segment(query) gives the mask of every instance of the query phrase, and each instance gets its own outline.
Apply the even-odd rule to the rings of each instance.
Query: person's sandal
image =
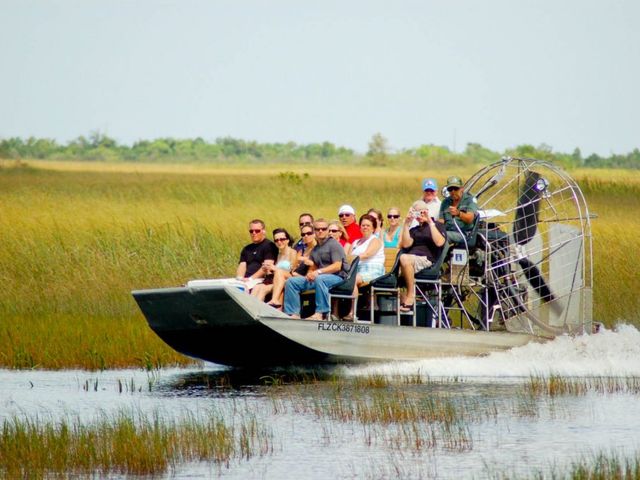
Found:
[[[345,316],[340,320],[348,322],[353,322],[354,320],[354,316],[351,314],[349,314]]]
[[[409,304],[401,303],[400,309],[400,313],[403,314],[413,314],[413,312],[414,304]]]
[[[268,305],[273,308],[280,310],[282,308],[282,304],[272,303],[274,302],[269,302]]]

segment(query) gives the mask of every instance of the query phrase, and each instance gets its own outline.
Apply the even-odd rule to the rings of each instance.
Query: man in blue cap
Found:
[[[462,234],[465,234],[473,228],[473,223],[478,210],[476,200],[474,197],[464,191],[462,179],[456,175],[448,177],[446,187],[449,196],[442,202],[439,214],[439,222],[445,224],[448,241],[455,243],[464,243]]]
[[[435,218],[440,209],[441,202],[437,194],[438,187],[437,182],[434,178],[427,178],[423,180],[422,185],[423,195],[422,199],[427,205],[428,210],[430,211]]]
[[[437,193],[438,188],[437,181],[433,178],[425,178],[422,182],[422,188],[423,194],[422,199],[418,200],[412,205],[411,210],[416,212],[415,205],[422,201],[425,203],[431,217],[437,220],[441,205],[441,203]],[[412,228],[418,225],[417,220],[414,220],[409,227]]]

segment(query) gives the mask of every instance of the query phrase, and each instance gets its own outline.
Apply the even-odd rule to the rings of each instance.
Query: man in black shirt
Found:
[[[413,208],[405,218],[400,240],[400,247],[409,250],[400,256],[401,272],[407,287],[407,295],[399,310],[411,313],[415,299],[415,273],[431,266],[437,259],[446,241],[446,231],[444,225],[434,220],[437,216],[437,212],[430,212],[425,202],[419,201],[414,203]],[[411,222],[416,218],[418,225],[410,229]]]
[[[250,221],[249,228],[249,232],[252,242],[243,248],[240,255],[240,261],[237,268],[236,275],[236,279],[244,281],[255,280],[264,277],[265,273],[262,268],[263,264],[273,264],[277,258],[278,250],[274,243],[266,238],[264,221],[258,219]]]

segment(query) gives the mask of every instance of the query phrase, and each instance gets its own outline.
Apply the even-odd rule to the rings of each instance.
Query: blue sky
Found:
[[[163,136],[215,138],[225,136],[268,142],[331,142],[364,152],[373,133],[381,132],[396,149],[431,143],[461,151],[467,142],[477,142],[498,151],[523,143],[551,145],[556,151],[570,152],[578,146],[584,154],[625,153],[640,146],[640,27],[640,2],[621,0],[459,1],[204,1],[0,0],[0,137],[31,136],[54,138],[62,142],[98,130],[124,143]]]

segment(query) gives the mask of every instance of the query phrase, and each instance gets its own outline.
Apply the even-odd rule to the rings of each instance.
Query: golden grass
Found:
[[[202,415],[186,415],[176,420],[164,418],[156,412],[149,414],[122,411],[111,415],[104,414],[94,423],[84,423],[77,419],[64,419],[57,421],[14,417],[3,421],[0,433],[0,473],[3,478],[48,478],[55,474],[94,475],[120,474],[125,475],[155,475],[166,473],[178,463],[194,461],[208,461],[226,467],[232,459],[246,459],[256,455],[263,455],[272,451],[270,431],[259,425],[254,416],[246,415],[235,423],[226,422],[221,415],[213,413]]]
[[[601,394],[619,394],[623,393],[636,395],[640,394],[640,378],[636,377],[598,377],[578,378],[564,377],[557,375],[552,375],[548,376],[532,376],[524,385],[524,393],[534,397],[548,396],[551,397],[567,395],[581,396],[591,392],[595,392]]]
[[[371,207],[408,206],[419,194],[419,180],[428,173],[406,171],[332,166],[228,167],[84,163],[74,162],[30,162],[27,166],[4,161],[0,166],[0,333],[0,365],[15,368],[107,368],[129,366],[153,367],[188,362],[163,344],[148,328],[129,293],[132,289],[180,285],[189,279],[233,275],[241,247],[248,242],[246,231],[248,220],[257,217],[266,220],[268,230],[281,226],[296,234],[298,214],[307,209],[316,215],[334,219],[338,205],[351,202],[359,213]],[[640,276],[632,259],[640,244],[640,219],[635,201],[640,193],[640,174],[629,172],[576,171],[571,173],[582,182],[591,210],[600,216],[593,223],[595,264],[594,318],[612,327],[619,319],[638,324]],[[450,171],[427,172],[442,182]]]

